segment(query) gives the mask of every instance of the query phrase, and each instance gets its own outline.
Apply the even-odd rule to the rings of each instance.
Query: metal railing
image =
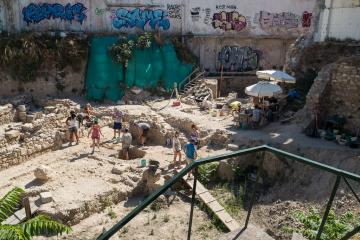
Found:
[[[196,68],[183,80],[179,83],[178,82],[178,86],[179,90],[185,87],[185,84],[187,84],[187,82],[191,80],[192,76],[200,71],[200,68],[198,67]]]
[[[96,240],[107,240],[117,232],[161,195],[164,193],[179,180],[189,172],[193,170],[194,178],[189,222],[187,238],[189,240],[191,239],[192,221],[195,202],[197,175],[198,176],[197,172],[198,166],[209,163],[253,153],[264,153],[269,152],[282,157],[325,171],[336,175],[336,179],[328,201],[325,210],[319,229],[317,233],[316,240],[320,240],[322,234],[324,230],[325,224],[327,219],[339,185],[342,179],[349,188],[358,201],[360,202],[360,199],[350,184],[348,180],[349,179],[360,182],[360,175],[359,175],[346,171],[324,164],[314,161],[310,159],[293,154],[265,145],[224,154],[212,157],[204,158],[193,162],[183,169],[177,174],[149,196],[134,209],[110,229],[99,236]],[[247,228],[250,220],[251,212],[253,207],[261,173],[261,167],[257,174],[255,186],[250,199],[250,203],[244,227],[239,232],[235,239]],[[351,231],[344,235],[340,240],[345,240],[349,239],[360,231],[360,226],[357,226]],[[264,154],[261,161],[264,161]]]

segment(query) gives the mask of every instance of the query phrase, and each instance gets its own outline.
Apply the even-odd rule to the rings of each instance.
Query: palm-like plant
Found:
[[[1,223],[13,214],[18,208],[20,204],[24,190],[16,187],[9,192],[0,200],[0,240],[31,240],[33,236],[48,235],[58,235],[64,233],[69,233],[71,230],[71,228],[56,221],[51,219],[47,216],[43,215],[38,215],[22,223],[15,225],[1,225]]]

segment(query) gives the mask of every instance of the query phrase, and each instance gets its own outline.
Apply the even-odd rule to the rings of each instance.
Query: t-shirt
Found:
[[[123,115],[121,111],[117,112],[114,112],[113,116],[114,122],[119,123],[123,122],[122,121],[122,119]]]
[[[195,157],[196,149],[194,144],[189,143],[185,145],[185,151],[186,157],[190,158],[191,159],[195,159]]]
[[[173,139],[173,148],[177,151],[181,151],[181,144],[179,139],[175,137]]]
[[[253,110],[252,121],[255,122],[259,122],[261,118],[261,110],[259,109],[255,109]]]
[[[78,122],[76,117],[74,118],[68,117],[67,120],[69,123],[69,128],[75,128],[73,127],[79,128],[79,122]]]
[[[144,130],[146,129],[150,129],[150,125],[146,123],[138,123],[138,125],[137,123],[138,127]]]
[[[132,141],[132,137],[131,133],[127,132],[129,133],[125,133],[122,138],[123,148],[124,146],[129,147],[131,145]]]

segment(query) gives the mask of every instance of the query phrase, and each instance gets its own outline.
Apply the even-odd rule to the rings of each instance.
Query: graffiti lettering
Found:
[[[36,4],[32,3],[27,6],[28,7],[23,8],[22,12],[23,16],[23,20],[29,25],[31,23],[38,23],[46,19],[50,20],[51,19],[59,19],[72,22],[73,21],[78,21],[81,25],[86,18],[85,10],[88,9],[81,3],[77,3],[72,6],[69,2],[65,7],[61,4],[57,3],[53,4],[43,3]]]
[[[260,22],[260,26],[265,29],[266,28],[281,27],[289,29],[292,28],[297,28],[299,25],[299,18],[300,17],[295,14],[289,12],[277,13],[270,13],[265,11],[261,11],[260,13],[260,17],[259,22]]]
[[[192,8],[190,11],[192,19],[192,21],[196,22],[199,21],[200,17],[200,12],[201,8],[199,7],[194,7],[196,8]]]
[[[100,16],[106,13],[106,11],[110,10],[107,8],[102,9],[98,8],[95,9],[95,14],[98,16]]]
[[[258,67],[260,55],[258,51],[256,51],[249,47],[227,46],[226,46],[222,48],[222,49],[219,53],[218,59],[224,71],[231,72],[240,72],[256,70]]]
[[[228,31],[234,30],[235,31],[240,31],[244,29],[247,25],[246,18],[235,11],[231,12],[227,12],[223,11],[219,13],[215,13],[213,16],[212,23],[214,28],[219,28]]]
[[[306,11],[305,11],[302,16],[302,27],[309,27],[311,26],[312,14],[313,13],[310,13]]]
[[[147,24],[152,28],[150,29],[162,28],[167,31],[170,27],[170,23],[167,12],[159,9],[155,10],[144,9],[144,10],[137,8],[130,11],[124,8],[120,8],[116,10],[115,17],[112,22],[114,28],[119,29],[124,28],[122,27],[129,28],[137,27],[144,30]]]
[[[205,8],[204,12],[205,10],[205,16],[204,23],[206,24],[210,24],[211,20],[211,9],[209,8]]]
[[[182,19],[182,12],[181,5],[177,4],[167,4],[167,8],[168,16],[171,18],[178,19]]]
[[[233,10],[237,9],[237,6],[235,5],[227,5],[224,4],[220,5],[216,5],[216,9],[219,10],[232,9]]]

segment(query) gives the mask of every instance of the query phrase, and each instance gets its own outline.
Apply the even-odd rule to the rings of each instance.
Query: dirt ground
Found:
[[[79,145],[68,147],[65,143],[62,149],[44,153],[34,157],[19,165],[0,171],[0,196],[15,186],[23,187],[31,196],[31,200],[39,203],[38,193],[50,190],[53,198],[53,202],[40,205],[41,210],[73,226],[73,231],[70,235],[52,239],[95,239],[104,229],[108,229],[134,208],[141,199],[133,196],[134,191],[139,185],[145,169],[139,166],[139,159],[125,161],[117,157],[122,145],[112,143],[112,129],[106,125],[102,129],[104,136],[100,149],[91,154],[90,139],[82,137]],[[199,152],[200,157],[214,156],[226,152],[227,142],[243,147],[267,144],[360,174],[360,167],[355,160],[360,159],[360,150],[351,150],[324,140],[307,138],[301,132],[301,128],[295,123],[284,125],[274,123],[260,130],[238,130],[230,116],[214,117],[194,106],[185,104],[176,108],[170,106],[161,110],[168,101],[153,102],[148,106],[125,105],[120,107],[135,119],[150,115],[162,121],[160,129],[178,129],[187,138],[192,123],[198,124],[201,134],[210,145]],[[280,233],[283,226],[290,222],[289,215],[291,211],[306,208],[311,205],[323,205],[333,183],[331,176],[319,174],[303,186],[299,182],[295,185],[290,182],[276,182],[255,207],[251,221],[268,230],[270,234],[278,239],[289,239]],[[148,209],[140,214],[112,239],[185,239],[190,207],[188,195],[177,193],[170,205],[163,204],[159,211]],[[143,158],[156,160],[160,162],[161,176],[157,184],[163,185],[165,175],[171,177],[174,173],[171,165],[173,156],[172,149],[159,142],[150,144],[143,149],[146,153]],[[223,233],[214,226],[204,212],[197,208],[194,216],[193,239],[217,239]],[[45,183],[35,182],[33,171],[42,164],[51,169],[51,180]],[[349,191],[345,191],[335,205],[344,208],[355,207],[355,200],[347,195]],[[112,109],[111,105],[95,105],[95,110],[99,107]],[[312,195],[316,195],[309,200],[303,199],[301,195]],[[120,173],[114,174],[113,168],[120,169]],[[244,212],[238,221],[243,221]],[[301,193],[303,187],[307,192]],[[300,177],[297,172],[294,177]],[[298,190],[298,195],[293,195]]]

